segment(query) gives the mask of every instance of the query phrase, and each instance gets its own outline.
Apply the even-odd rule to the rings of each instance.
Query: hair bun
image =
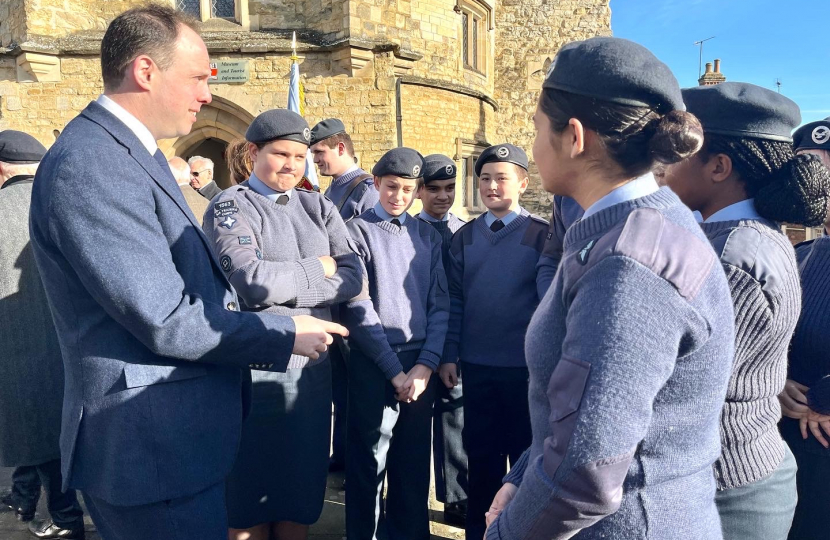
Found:
[[[652,158],[661,163],[668,164],[679,162],[697,153],[703,145],[704,135],[701,124],[695,116],[684,111],[675,110],[668,113],[657,121],[657,125],[649,144],[649,151]]]
[[[785,164],[763,188],[759,190],[755,197],[755,203],[759,213],[775,221],[792,223],[811,227],[821,225],[826,221],[830,196],[830,173],[817,156],[809,154],[800,154]]]

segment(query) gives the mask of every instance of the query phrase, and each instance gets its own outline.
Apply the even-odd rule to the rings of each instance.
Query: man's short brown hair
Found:
[[[143,55],[149,56],[162,70],[167,69],[173,63],[173,55],[181,26],[186,26],[198,32],[196,21],[173,8],[156,4],[148,4],[147,6],[131,9],[116,17],[109,25],[101,43],[101,65],[104,87],[108,90],[114,90],[120,86],[125,76],[127,69],[138,56]]]
[[[354,146],[350,136],[347,132],[342,132],[322,140],[319,142],[330,148],[335,148],[338,144],[343,143],[348,154],[352,157],[354,157]]]

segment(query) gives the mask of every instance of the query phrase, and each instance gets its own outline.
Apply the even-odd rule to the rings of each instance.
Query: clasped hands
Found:
[[[424,393],[433,371],[430,367],[422,364],[416,364],[407,374],[402,371],[395,376],[390,381],[396,392],[396,400],[406,403],[410,403],[417,400]]]
[[[830,448],[830,444],[825,436],[830,437],[830,416],[818,413],[809,408],[806,394],[810,388],[795,381],[787,379],[784,390],[779,396],[783,415],[787,417],[799,420],[800,430],[805,441],[808,437],[808,431],[813,434],[820,444],[826,448]]]

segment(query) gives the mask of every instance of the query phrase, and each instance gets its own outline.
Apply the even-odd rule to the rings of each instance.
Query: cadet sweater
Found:
[[[505,479],[519,486],[517,494],[487,531],[487,539],[719,540],[723,537],[714,498],[715,484],[712,466],[720,453],[719,419],[729,380],[734,349],[734,316],[726,279],[713,250],[687,207],[666,187],[653,194],[611,206],[572,225],[566,233],[563,257],[556,277],[534,315],[527,332],[526,353],[530,375],[529,400],[534,442]]]
[[[451,313],[444,353],[444,362],[456,362],[460,360],[480,365],[500,367],[525,367],[524,342],[527,326],[539,300],[537,288],[537,266],[548,231],[548,222],[521,209],[518,216],[498,232],[492,232],[485,222],[485,214],[466,224],[453,236],[449,255],[450,307]]]
[[[822,414],[830,415],[830,237],[824,236],[813,241],[799,245],[796,249],[803,293],[803,304],[800,318],[793,337],[789,360],[789,378],[809,387],[807,397],[810,408]],[[826,454],[830,455],[830,450],[825,450]]]
[[[782,414],[778,397],[783,390],[786,379],[788,346],[800,313],[801,293],[794,251],[790,242],[773,222],[757,220],[734,220],[699,224],[719,256],[730,287],[735,314],[735,359],[721,420],[722,455],[714,466],[719,491],[735,488],[764,479],[779,466],[785,455],[785,445],[777,426]]]
[[[388,380],[403,371],[396,352],[420,350],[418,362],[435,370],[440,362],[449,316],[449,303],[446,278],[441,258],[441,238],[434,228],[425,222],[408,216],[400,227],[382,219],[371,209],[346,224],[366,269],[363,292],[341,308],[342,323],[350,329],[349,342],[375,361]]]
[[[339,211],[344,221],[348,221],[361,214],[365,211],[372,208],[378,202],[379,196],[377,191],[374,187],[372,177],[365,180],[353,190]],[[353,180],[368,173],[361,168],[357,168],[335,179],[326,191],[325,195],[336,205],[340,203],[343,197],[346,195]]]
[[[281,205],[252,190],[247,181],[224,191],[214,199],[204,216],[203,229],[210,240],[222,267],[237,292],[245,310],[273,312],[284,316],[307,315],[331,321],[331,306],[350,299],[361,290],[362,270],[357,253],[350,248],[348,233],[336,207],[319,193],[295,189],[287,204]],[[324,354],[315,362],[304,356],[292,355],[287,368],[297,368],[322,362],[328,356]],[[334,276],[326,278],[322,264],[318,258],[327,255],[333,257],[339,266]],[[268,372],[255,372],[255,377],[269,377]]]
[[[435,228],[440,235],[442,240],[442,259],[445,270],[448,274],[448,263],[449,261],[448,254],[453,236],[466,222],[451,213],[446,221],[433,221],[421,218],[420,215],[415,217]]]

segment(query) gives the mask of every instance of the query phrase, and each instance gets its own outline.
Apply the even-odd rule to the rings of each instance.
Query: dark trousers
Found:
[[[724,540],[786,540],[791,527],[797,499],[796,488],[796,462],[788,447],[784,459],[777,469],[767,477],[747,485],[727,490],[716,492],[715,500],[721,520]]]
[[[12,497],[16,505],[28,513],[29,509],[34,514],[43,486],[47,497],[47,507],[50,515],[55,524],[63,528],[74,528],[83,527],[83,512],[74,490],[69,490],[64,494],[62,490],[61,461],[57,459],[39,465],[18,467],[14,470],[12,478],[13,482]]]
[[[348,443],[346,458],[346,532],[348,540],[372,540],[376,538],[381,516],[384,477],[388,483],[385,510],[385,524],[388,540],[426,540],[430,539],[428,507],[430,472],[430,458],[431,426],[435,388],[431,382],[417,401],[408,404],[396,401],[394,388],[372,361],[353,347],[349,357]],[[406,373],[412,368],[419,354],[417,350],[397,354]]]
[[[339,338],[335,337],[337,345],[328,349],[332,372],[332,400],[334,411],[331,462],[341,465],[345,463],[346,433],[346,418],[348,393],[347,389],[348,381],[348,375],[345,357],[347,352],[346,346]]]
[[[464,378],[464,424],[463,439],[468,458],[469,475],[466,532],[466,540],[478,540],[483,538],[485,530],[485,516],[495,495],[502,486],[502,480],[508,469],[508,461],[513,465],[531,444],[532,437],[528,401],[528,368],[510,368],[479,365],[463,362],[462,367]]]
[[[90,514],[99,534],[103,540],[228,540],[228,530],[225,500],[224,481],[190,496],[138,506],[116,506],[85,493],[84,498]]]
[[[448,390],[436,372],[431,383],[436,387],[436,397],[433,421],[433,461],[437,500],[446,504],[465,502],[467,498],[467,478],[468,474],[467,457],[463,447],[462,433],[464,422],[462,381],[460,375],[457,387]]]
[[[793,452],[798,468],[796,480],[797,484],[798,500],[788,540],[827,540],[830,536],[830,526],[827,521],[827,517],[830,513],[830,449],[825,449],[810,432],[806,440],[802,438],[797,421],[784,417],[780,424],[781,433]]]

